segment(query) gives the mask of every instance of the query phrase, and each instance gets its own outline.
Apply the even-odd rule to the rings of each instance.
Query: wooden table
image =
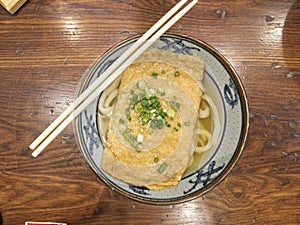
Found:
[[[29,221],[54,221],[65,222],[69,225],[124,224],[288,224],[300,224],[300,10],[300,0],[236,0],[220,1],[216,0],[202,1],[183,18],[171,28],[169,32],[180,32],[202,40],[213,46],[229,60],[240,76],[248,95],[250,112],[250,127],[247,145],[241,158],[228,177],[219,185],[203,197],[185,203],[168,206],[157,206],[140,203],[126,198],[111,190],[101,181],[84,160],[74,138],[72,126],[68,127],[38,158],[33,158],[27,146],[75,99],[82,76],[95,59],[117,43],[134,35],[143,33],[169,9],[175,4],[175,0],[160,1],[132,0],[113,1],[45,0],[30,0],[14,16],[0,8],[0,148],[0,211],[4,225],[19,225]]]

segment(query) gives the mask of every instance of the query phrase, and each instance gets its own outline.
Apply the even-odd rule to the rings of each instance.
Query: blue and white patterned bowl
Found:
[[[199,58],[204,61],[206,66],[203,83],[206,94],[210,96],[218,108],[220,118],[221,132],[219,136],[218,141],[211,149],[202,156],[202,160],[198,169],[194,172],[184,177],[176,187],[164,190],[154,191],[148,189],[144,187],[137,187],[119,180],[106,173],[100,168],[100,164],[104,147],[99,136],[97,122],[97,113],[98,99],[96,99],[78,116],[74,123],[75,130],[74,131],[80,149],[85,159],[98,176],[110,187],[114,190],[132,199],[147,203],[158,204],[171,204],[183,202],[196,198],[208,192],[221,182],[229,173],[238,160],[243,150],[247,138],[249,123],[249,118],[248,105],[245,91],[239,78],[235,71],[225,58],[209,45],[203,42],[187,36],[175,34],[165,34],[159,40],[154,43],[153,47],[159,48],[169,51],[192,55]],[[94,63],[84,76],[80,87],[79,94],[92,84],[91,83],[105,71],[111,63],[115,60],[131,45],[139,38],[134,37],[119,44],[111,49]]]

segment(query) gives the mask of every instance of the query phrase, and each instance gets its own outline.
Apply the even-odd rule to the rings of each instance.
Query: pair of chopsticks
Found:
[[[40,134],[37,139],[33,141],[29,148],[33,150],[32,155],[33,157],[37,157],[72,121],[76,117],[96,98],[100,95],[102,91],[124,71],[127,67],[147,49],[162,35],[174,24],[190,10],[199,0],[194,0],[187,5],[181,10],[180,10],[188,0],[181,0],[159,20],[144,34],[126,51],[98,78],[60,115],[45,131]]]

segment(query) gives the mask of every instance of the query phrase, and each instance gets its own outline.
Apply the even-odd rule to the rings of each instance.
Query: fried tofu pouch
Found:
[[[200,88],[203,76],[204,67],[204,63],[198,59],[191,56],[173,53],[153,48],[150,48],[123,72],[119,88],[119,93],[112,114],[107,133],[107,143],[102,158],[101,166],[104,171],[114,177],[131,184],[139,186],[145,186],[151,189],[155,190],[168,188],[176,186],[181,179],[183,174],[194,151],[195,129],[197,122],[202,92]],[[128,116],[129,105],[133,95],[141,93],[141,82],[152,90],[163,90],[163,94],[156,93],[159,102],[162,108],[166,111],[171,109],[175,102],[178,107],[173,117],[168,119],[165,125],[159,129],[150,129],[149,124],[142,124],[138,118],[138,114],[132,110],[129,121]],[[142,143],[132,139],[143,135]],[[129,133],[119,128],[125,125]]]

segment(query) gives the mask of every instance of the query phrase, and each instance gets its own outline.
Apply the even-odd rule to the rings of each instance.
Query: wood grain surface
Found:
[[[237,71],[245,87],[248,96],[250,112],[250,128],[247,144],[242,156],[228,177],[215,188],[204,196],[189,202],[168,206],[157,206],[140,203],[126,198],[111,190],[101,181],[84,160],[76,143],[71,125],[37,158],[32,158],[27,146],[76,98],[78,87],[84,73],[96,59],[117,43],[125,39],[144,32],[177,2],[173,0],[138,0],[101,0],[95,1],[63,0],[29,0],[14,16],[0,7],[0,191],[0,211],[3,225],[21,225],[28,221],[52,221],[65,222],[69,225],[128,224],[278,224],[300,224],[300,8],[300,0],[203,0],[183,18],[171,28],[170,32],[183,33],[206,42],[214,47],[227,58]]]

